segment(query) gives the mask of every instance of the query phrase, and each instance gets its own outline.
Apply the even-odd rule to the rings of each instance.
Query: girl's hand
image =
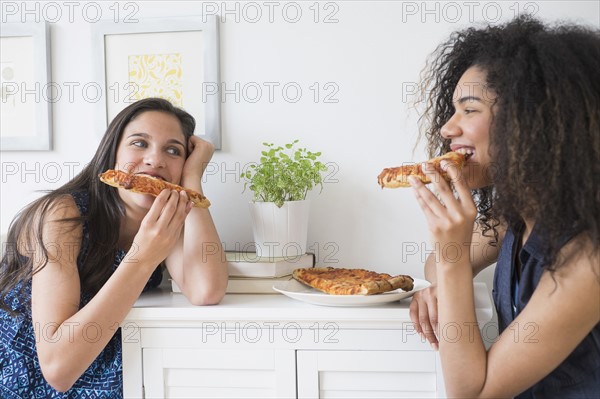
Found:
[[[192,202],[188,200],[187,195],[184,191],[178,192],[177,191],[163,190],[156,198],[150,209],[142,221],[138,232],[135,237],[130,251],[128,257],[131,261],[136,260],[143,264],[155,267],[168,256],[179,239],[185,219],[192,207]]]
[[[409,314],[415,328],[415,330],[420,336],[428,341],[434,349],[438,349],[439,342],[437,338],[438,320],[437,287],[432,284],[431,286],[414,294],[411,301]]]
[[[440,200],[418,179],[411,177],[409,179],[418,202],[427,220],[435,244],[436,262],[451,263],[462,261],[470,262],[470,251],[474,222],[477,214],[477,210],[465,181],[462,175],[457,168],[444,160],[441,165],[451,178],[457,193],[457,197],[455,197],[450,185],[432,165],[424,164],[422,169],[432,182],[434,188],[439,194]]]
[[[213,144],[210,143],[196,136],[191,136],[188,141],[188,157],[185,162],[183,170],[182,181],[190,179],[193,181],[200,181],[201,178],[207,166],[210,161],[215,150]]]

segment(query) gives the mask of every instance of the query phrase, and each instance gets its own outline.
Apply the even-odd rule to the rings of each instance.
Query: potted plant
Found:
[[[258,164],[252,164],[240,175],[245,181],[244,189],[249,188],[254,194],[250,207],[257,255],[263,257],[295,257],[305,253],[307,249],[309,202],[306,198],[308,192],[319,184],[322,192],[322,173],[328,169],[318,158],[322,153],[309,151],[305,148],[294,148],[299,140],[295,140],[291,143],[276,147],[271,143],[262,143],[267,148],[263,151]]]

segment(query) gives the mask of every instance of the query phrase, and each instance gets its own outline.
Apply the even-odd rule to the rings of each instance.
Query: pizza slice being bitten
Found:
[[[207,208],[210,206],[210,201],[200,193],[160,179],[150,175],[130,173],[118,170],[109,170],[99,175],[100,180],[106,184],[118,188],[122,188],[137,193],[158,196],[162,190],[166,189],[179,191],[185,191],[190,201],[192,201],[194,207]]]
[[[326,267],[318,268],[303,268],[294,270],[293,274],[293,278],[313,288],[332,295],[373,295],[395,290],[400,288],[405,291],[411,291],[414,286],[414,281],[410,276],[404,275],[392,276],[386,273],[378,273],[363,269],[353,269]]]
[[[425,185],[432,182],[422,170],[421,164],[411,164],[390,168],[385,168],[378,176],[378,184],[383,188],[411,187],[407,177],[414,176],[420,179]],[[441,167],[441,161],[446,160],[457,167],[461,170],[469,156],[456,152],[450,152],[441,156],[431,159],[427,162],[432,164],[441,174],[444,179],[449,182],[451,181],[450,176]]]

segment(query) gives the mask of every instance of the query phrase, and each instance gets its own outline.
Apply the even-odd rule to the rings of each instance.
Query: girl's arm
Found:
[[[483,236],[482,228],[479,223],[475,223],[470,242],[471,243],[469,251],[470,257],[470,261],[473,271],[474,277],[489,266],[496,262],[506,231],[506,226],[500,225],[496,227],[498,234],[498,242],[493,244],[494,237]],[[433,253],[428,256],[425,265],[425,278],[434,284],[437,280],[436,264],[441,260],[437,253]],[[493,234],[491,231],[485,234]]]
[[[437,349],[439,344],[437,336],[438,330],[438,304],[436,264],[440,260],[436,254],[432,253],[427,257],[424,268],[425,272],[425,278],[432,283],[427,289],[416,292],[412,298],[410,306],[410,316],[416,331],[418,333],[431,344],[433,348]],[[503,240],[506,229],[503,225],[496,228],[498,232],[498,243],[492,246],[492,238],[483,235],[481,227],[477,222],[472,235],[470,254],[470,259],[474,277],[481,271],[495,262],[498,256],[500,247]]]
[[[549,272],[544,272],[534,293],[524,309],[486,353],[476,323],[472,289],[471,274],[466,264],[439,264],[438,271],[439,322],[442,333],[440,337],[440,353],[448,397],[512,397],[533,385],[552,371],[570,354],[600,320],[600,285],[598,281],[600,258],[588,256],[586,251],[575,256],[552,276]],[[568,253],[571,244],[563,250]]]
[[[189,208],[185,196],[164,190],[157,198],[144,219],[130,251],[114,273],[89,303],[80,310],[80,281],[76,261],[79,253],[82,231],[81,226],[74,227],[58,220],[79,216],[79,212],[72,198],[64,199],[44,217],[43,241],[49,255],[48,263],[34,275],[32,281],[32,319],[36,337],[36,346],[41,369],[46,381],[58,391],[66,391],[73,385],[105,347],[135,302],[155,268],[166,256],[176,241]],[[34,251],[34,268],[42,266],[38,251]]]
[[[224,296],[228,280],[228,271],[222,245],[209,211],[201,208],[193,208],[186,219],[183,233],[174,249],[165,261],[170,275],[180,288],[183,294],[195,305],[210,305],[219,303]],[[184,167],[182,181],[183,186],[202,193],[201,179],[205,169],[213,154],[215,148],[211,144],[193,135],[189,140],[189,146],[190,154],[187,159]]]
[[[469,256],[464,256],[476,211],[468,189],[458,177],[458,172],[450,166],[448,173],[453,177],[458,197],[454,197],[447,183],[433,170],[428,173],[440,195],[443,204],[423,185],[417,181],[413,182],[417,199],[428,221],[429,227],[440,248],[463,247],[463,256],[445,260],[443,250],[439,255],[441,259],[437,266],[440,353],[447,393],[451,397],[512,397],[533,385],[557,367],[574,349],[600,320],[600,285],[597,278],[600,273],[600,260],[591,243],[587,247],[587,251],[571,254],[572,243],[564,247],[561,255],[572,255],[567,263],[551,276],[548,272],[544,273],[530,301],[513,323],[504,331],[487,353],[484,347],[476,320],[473,293],[473,269]]]

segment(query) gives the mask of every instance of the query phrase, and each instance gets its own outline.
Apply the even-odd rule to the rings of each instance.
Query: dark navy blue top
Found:
[[[49,398],[74,399],[110,399],[123,397],[121,329],[115,329],[113,336],[105,348],[76,382],[71,389],[64,393],[56,391],[47,383],[42,375],[37,355],[35,338],[31,315],[31,279],[21,284],[11,291],[5,300],[6,304],[18,314],[14,316],[0,309],[0,380],[0,399],[45,399]],[[80,253],[77,262],[80,268],[89,247],[89,229],[86,221],[83,226],[83,234]],[[88,196],[86,192],[72,194],[81,214],[87,214]],[[162,272],[159,266],[153,274],[145,288],[158,286],[162,278]],[[113,272],[126,254],[120,250],[116,252],[113,268]],[[87,293],[81,292],[80,309],[91,299]],[[97,336],[97,327],[91,326],[85,329],[92,339]],[[43,338],[43,327],[39,329]],[[23,288],[23,293],[18,292]]]
[[[525,307],[533,294],[545,269],[543,241],[535,227],[519,252],[523,231],[523,224],[514,230],[508,229],[501,247],[495,271],[493,293],[494,300],[498,315],[500,333],[507,327]],[[600,322],[592,330],[567,358],[552,372],[532,387],[517,396],[518,399],[544,398],[592,398],[596,399],[600,397]],[[519,330],[525,332],[519,339],[530,339],[535,343],[535,331],[522,326]],[[516,267],[518,259],[521,265],[521,275],[517,278]],[[565,238],[565,243],[573,236]],[[599,298],[590,298],[590,300],[599,300]]]

